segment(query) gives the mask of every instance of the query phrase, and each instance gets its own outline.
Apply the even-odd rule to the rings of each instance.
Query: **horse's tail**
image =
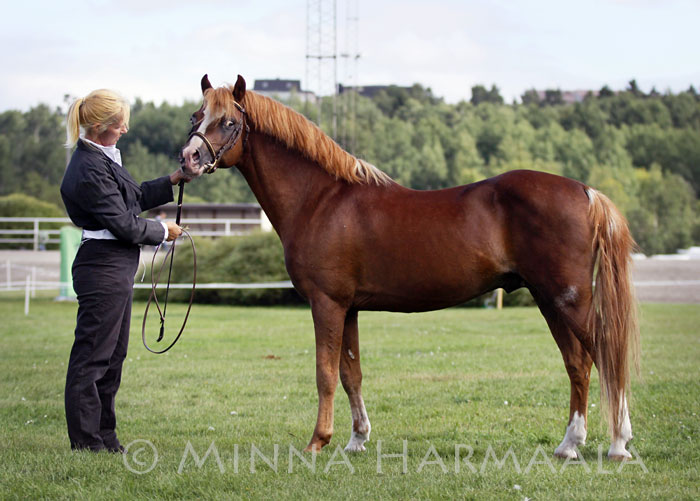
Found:
[[[595,262],[593,275],[594,287],[589,323],[592,329],[595,358],[599,374],[601,393],[601,403],[606,404],[607,415],[612,434],[618,435],[626,410],[626,400],[630,387],[630,364],[639,372],[639,331],[637,319],[637,306],[631,276],[631,254],[636,245],[629,230],[626,219],[606,196],[588,187],[587,192],[590,201],[589,213],[594,233],[592,242]]]

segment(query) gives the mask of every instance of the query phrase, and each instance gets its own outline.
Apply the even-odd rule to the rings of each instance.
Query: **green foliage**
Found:
[[[66,163],[66,154],[63,144],[65,140],[65,131],[60,110],[51,111],[46,105],[39,105],[24,113],[16,111],[8,111],[0,114],[0,195],[21,192],[62,206],[58,188]]]
[[[189,117],[198,107],[196,103],[188,102],[181,106],[175,106],[165,103],[157,107],[152,103],[144,103],[137,99],[133,107],[129,133],[122,138],[119,143],[119,148],[128,153],[132,145],[139,142],[150,152],[162,154],[175,161],[190,128]]]
[[[472,94],[470,102],[476,106],[483,103],[503,104],[503,99],[497,86],[494,84],[489,91],[482,85],[473,86],[471,90]]]
[[[44,201],[28,195],[20,193],[15,193],[5,196],[0,196],[0,217],[64,217],[63,211],[56,205],[50,202]],[[25,230],[29,231],[33,230],[33,222],[17,222],[15,223],[2,223],[2,228],[12,230]],[[40,244],[45,230],[57,230],[66,223],[42,223],[39,239]],[[3,244],[4,248],[20,249],[24,248],[31,247],[31,243],[16,242]],[[31,234],[16,235],[16,238],[27,238],[31,239]],[[55,244],[47,244],[50,248],[54,248]]]
[[[0,217],[63,217],[63,211],[56,205],[25,194],[17,193],[4,196],[0,196]]]
[[[636,169],[635,174],[639,187],[638,206],[629,212],[630,224],[636,229],[635,238],[642,251],[648,254],[662,253],[670,249],[681,249],[690,246],[693,242],[693,233],[697,218],[693,205],[697,203],[689,184],[676,174],[662,172],[659,166],[655,164],[650,170]]]
[[[247,236],[212,239],[208,238],[195,238],[197,257],[197,283],[240,283],[245,284],[283,281],[290,280],[285,267],[282,246],[276,232],[251,234]],[[199,303],[247,305],[297,304],[303,301],[293,289],[271,288],[273,289],[196,289],[195,301]],[[182,240],[177,244],[173,268],[172,283],[191,283],[193,278],[193,260],[191,247],[186,240]],[[189,301],[190,291],[172,289],[168,297],[174,301]],[[150,291],[141,289],[136,294],[138,299],[147,300]],[[161,275],[160,283],[165,283],[167,279],[167,264]],[[144,282],[150,283],[150,262],[148,270]],[[160,266],[157,262],[155,269],[156,276]],[[161,260],[165,254],[162,250],[159,256]]]
[[[452,105],[433,95],[431,90],[416,84],[410,88],[391,86],[370,98],[354,95],[358,107],[353,119],[341,113],[336,123],[337,141],[345,148],[379,167],[400,183],[414,189],[433,189],[477,181],[509,170],[524,168],[550,172],[579,180],[605,192],[628,217],[633,233],[645,252],[674,252],[677,246],[700,243],[698,196],[700,189],[700,97],[692,85],[686,92],[658,94],[655,90],[645,95],[633,79],[625,90],[617,93],[606,86],[575,105],[564,104],[561,90],[549,88],[541,98],[533,88],[522,95],[522,104],[504,105],[497,86],[474,85],[471,100]],[[62,147],[64,134],[62,112],[38,105],[27,112],[9,111],[0,114],[0,195],[22,192],[61,206],[58,187],[66,162],[66,152]],[[165,103],[158,106],[137,100],[132,108],[131,129],[119,142],[125,165],[139,182],[167,174],[178,168],[177,153],[186,138],[190,115],[199,104],[188,102],[179,107]],[[252,202],[255,198],[237,169],[200,178],[188,185],[187,198],[212,202]],[[332,100],[322,99],[321,127],[329,133],[333,132]],[[296,96],[289,104],[317,120],[317,106],[307,108]],[[350,91],[342,95],[337,110],[345,110],[351,95]],[[642,172],[649,172],[649,182]]]

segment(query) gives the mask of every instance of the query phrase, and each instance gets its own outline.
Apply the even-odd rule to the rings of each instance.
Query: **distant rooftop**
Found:
[[[393,85],[373,85],[355,86],[357,87],[349,86],[344,86],[340,83],[339,90],[341,94],[348,91],[356,90],[358,94],[367,97],[372,98],[376,96],[379,92],[386,90],[390,88],[398,88],[408,90],[412,87],[404,87]]]
[[[255,80],[253,91],[273,93],[276,92],[285,92],[300,91],[301,87],[300,80],[291,80],[281,79],[265,79]]]
[[[585,98],[589,93],[594,96],[598,95],[600,91],[594,90],[562,90],[561,93],[562,101],[567,104],[572,104],[576,103],[583,102]],[[544,102],[546,95],[547,91],[543,90],[538,90],[537,93],[540,100]]]

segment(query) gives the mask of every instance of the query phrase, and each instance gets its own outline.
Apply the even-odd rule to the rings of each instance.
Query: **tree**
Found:
[[[410,176],[410,187],[416,189],[435,189],[447,187],[448,171],[443,148],[437,135],[433,135],[423,146],[418,157],[418,162],[413,165]]]
[[[632,233],[641,249],[647,254],[668,253],[673,253],[680,249],[688,247],[693,241],[692,236],[696,219],[694,208],[696,201],[691,188],[681,177],[674,174],[664,174],[659,166],[655,163],[649,170],[637,169],[635,173],[639,186],[638,197],[639,206],[629,212],[628,216]]]
[[[409,92],[404,88],[396,86],[390,86],[386,89],[384,89],[377,93],[373,100],[379,109],[386,115],[390,117],[393,117],[409,98]]]
[[[475,182],[484,178],[484,162],[477,148],[476,141],[465,127],[456,133],[457,141],[456,150],[451,168],[449,177],[451,185],[461,185]]]
[[[615,96],[615,93],[606,85],[604,85],[600,90],[598,94],[598,98],[603,99],[613,97]]]
[[[471,92],[472,92],[471,103],[476,106],[483,103],[503,104],[503,99],[497,86],[494,84],[489,91],[482,85],[477,85],[472,87]]]
[[[592,140],[598,138],[603,131],[606,124],[609,120],[609,115],[602,109],[597,100],[587,100],[582,103],[575,103],[570,118],[569,126],[562,123],[568,130],[576,128],[583,130]]]
[[[671,118],[673,127],[678,128],[692,128],[700,131],[700,102],[698,102],[697,97],[694,93],[694,88],[693,92],[689,91],[683,92],[676,95],[668,94],[662,97],[662,101],[669,111]]]
[[[521,95],[521,100],[523,105],[539,105],[541,100],[540,101],[539,93],[534,89],[530,89]]]
[[[192,112],[199,107],[192,103],[186,103],[182,106],[178,107],[164,103],[157,107],[152,103],[138,105],[132,114],[129,133],[123,136],[119,143],[120,149],[127,153],[136,142],[140,142],[149,152],[165,155],[175,160],[187,137],[187,133],[190,127],[189,118]]]
[[[644,97],[644,93],[640,90],[637,84],[636,79],[633,79],[629,81],[626,91],[630,93],[635,97]]]
[[[545,97],[543,103],[549,106],[554,106],[564,104],[563,98],[561,90],[557,89],[546,89],[545,92]]]

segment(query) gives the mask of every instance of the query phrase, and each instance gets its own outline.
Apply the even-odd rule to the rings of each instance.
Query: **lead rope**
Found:
[[[167,309],[168,298],[175,252],[175,247],[176,239],[174,239],[170,251],[170,260],[168,278],[163,309],[163,311],[160,315],[160,330],[157,342],[161,341],[164,335],[165,318]],[[180,226],[182,206],[184,191],[184,180],[179,181],[179,188],[176,217],[176,225]]]
[[[174,346],[179,339],[185,328],[190,311],[193,303],[196,280],[196,251],[191,235],[183,228],[182,233],[186,235],[190,242],[193,254],[193,274],[192,287],[189,302],[182,326],[173,342],[166,348],[160,351],[154,350],[147,344],[145,332],[147,317],[151,302],[155,303],[157,309],[160,317],[160,328],[159,335],[156,342],[161,342],[164,336],[167,305],[171,279],[175,247],[177,240],[173,240],[172,244],[168,250],[155,279],[153,273],[157,251],[153,255],[151,270],[151,293],[148,300],[144,314],[142,329],[142,340],[145,348],[149,351],[156,354],[161,354],[166,352]],[[156,294],[156,288],[168,257],[170,257],[169,270],[164,303],[162,312]],[[185,182],[182,179],[179,184],[179,189],[176,219],[176,225],[180,225]]]

